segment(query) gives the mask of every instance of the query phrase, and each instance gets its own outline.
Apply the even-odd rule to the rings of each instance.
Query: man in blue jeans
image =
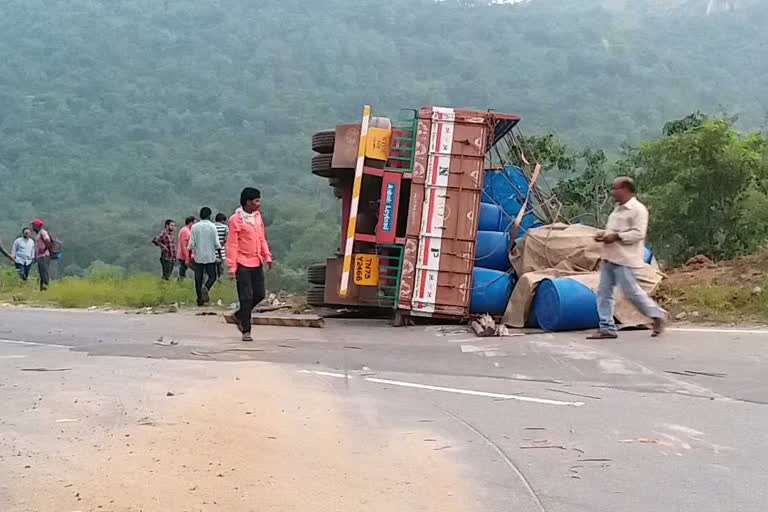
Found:
[[[598,312],[600,321],[599,330],[587,339],[617,339],[617,328],[614,320],[615,290],[617,284],[640,312],[653,320],[653,338],[662,335],[667,319],[667,313],[652,300],[638,284],[635,274],[635,269],[642,268],[645,264],[643,258],[649,216],[646,207],[635,198],[635,184],[631,177],[619,177],[613,182],[612,193],[617,205],[609,217],[605,231],[597,234],[595,240],[603,243],[600,280],[598,291]]]

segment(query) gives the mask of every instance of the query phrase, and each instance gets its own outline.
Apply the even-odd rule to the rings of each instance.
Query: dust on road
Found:
[[[441,451],[423,440],[437,435],[413,430],[404,435],[358,418],[351,420],[346,401],[316,377],[298,376],[294,370],[258,363],[214,363],[183,361],[156,361],[119,358],[89,358],[59,350],[56,356],[50,350],[35,357],[35,364],[65,366],[71,371],[51,373],[20,372],[30,359],[1,359],[3,392],[8,398],[0,407],[0,495],[6,511],[133,511],[327,511],[364,509],[371,511],[470,511],[468,485],[449,450]]]

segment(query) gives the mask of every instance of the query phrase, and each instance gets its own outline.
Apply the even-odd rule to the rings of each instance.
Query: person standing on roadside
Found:
[[[185,226],[180,230],[178,239],[177,258],[179,262],[179,279],[183,279],[186,277],[186,273],[188,266],[188,262],[190,259],[189,245],[191,236],[191,228],[195,221],[194,217],[190,216],[185,219]]]
[[[217,254],[221,248],[216,227],[211,220],[212,210],[207,207],[203,207],[200,212],[200,220],[192,226],[189,249],[190,258],[194,261],[193,269],[195,274],[195,285],[198,306],[202,306],[210,301],[209,293],[217,278]],[[203,283],[204,276],[207,275],[207,281]],[[188,265],[192,262],[188,260]]]
[[[226,257],[226,253],[225,246],[228,233],[227,217],[222,213],[218,213],[215,218],[215,225],[221,247],[217,253],[217,266],[218,276],[221,277],[224,272]]]
[[[162,271],[162,280],[169,280],[172,274],[174,268],[177,255],[177,250],[175,236],[175,231],[176,223],[171,219],[165,220],[165,228],[156,239],[156,242],[161,251],[160,259]]]
[[[22,280],[26,281],[35,258],[35,242],[31,236],[31,230],[25,227],[22,232],[22,236],[16,239],[13,244],[11,252],[12,258]]]
[[[261,192],[257,189],[248,187],[242,190],[240,200],[241,207],[229,218],[229,232],[226,244],[226,260],[230,279],[236,279],[239,302],[239,308],[234,314],[235,321],[242,334],[242,341],[252,341],[251,330],[251,317],[253,309],[265,296],[264,266],[271,270],[273,265],[272,257],[266,237],[264,224],[261,214]]]
[[[614,339],[618,337],[614,316],[615,301],[614,297],[616,285],[620,286],[624,293],[640,312],[653,320],[653,338],[663,334],[668,314],[652,300],[639,285],[634,270],[644,266],[643,258],[649,215],[646,207],[635,198],[635,184],[632,178],[624,176],[616,179],[612,186],[612,192],[617,205],[607,220],[606,230],[597,234],[595,240],[603,243],[600,280],[598,291],[598,313],[600,321],[599,330],[587,339]]]
[[[37,263],[40,282],[40,290],[43,291],[47,289],[50,281],[50,260],[51,254],[50,249],[52,241],[50,236],[47,231],[43,228],[44,223],[40,218],[32,220],[31,224],[32,228],[35,233],[35,259]]]

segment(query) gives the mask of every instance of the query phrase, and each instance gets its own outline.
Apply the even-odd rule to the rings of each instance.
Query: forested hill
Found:
[[[522,113],[525,132],[557,131],[567,142],[594,145],[614,153],[623,143],[658,134],[664,122],[697,109],[738,114],[743,127],[761,126],[768,96],[767,9],[747,3],[733,11],[707,17],[705,2],[688,2],[675,9],[657,9],[658,2],[632,2],[623,10],[596,0],[540,0],[512,5],[463,7],[457,3],[419,0],[4,0],[0,9],[0,197],[0,236],[6,241],[35,215],[47,218],[66,243],[67,264],[73,272],[98,259],[135,269],[153,268],[158,253],[148,242],[165,217],[184,218],[205,204],[231,212],[241,186],[252,183],[263,188],[269,232],[284,277],[334,248],[338,231],[337,207],[325,183],[308,173],[309,134],[338,122],[356,120],[365,101],[384,112],[431,103]]]

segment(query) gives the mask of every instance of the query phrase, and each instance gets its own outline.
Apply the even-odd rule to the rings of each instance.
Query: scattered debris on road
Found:
[[[37,368],[22,368],[21,371],[36,372],[55,372],[70,371],[73,369],[69,368],[49,368],[39,367]]]
[[[169,390],[166,394],[167,397],[171,397],[175,396],[175,393],[174,393],[170,391]]]
[[[496,324],[493,318],[489,314],[485,314],[471,321],[470,325],[472,329],[478,337],[499,337],[524,336],[526,333],[518,332],[512,333],[506,325],[502,324]]]
[[[277,326],[300,327],[320,328],[325,327],[326,323],[324,318],[318,315],[312,314],[273,313],[269,314],[257,313],[252,316],[252,325],[266,325]],[[230,324],[235,324],[236,322],[233,315],[224,315],[225,321]]]
[[[684,376],[704,376],[718,378],[723,378],[727,377],[727,374],[723,373],[706,372],[686,370],[682,371],[665,370],[665,373]]]
[[[163,337],[159,337],[154,343],[155,345],[166,346],[172,346],[179,345],[179,342],[175,340],[171,340],[165,341]]]

